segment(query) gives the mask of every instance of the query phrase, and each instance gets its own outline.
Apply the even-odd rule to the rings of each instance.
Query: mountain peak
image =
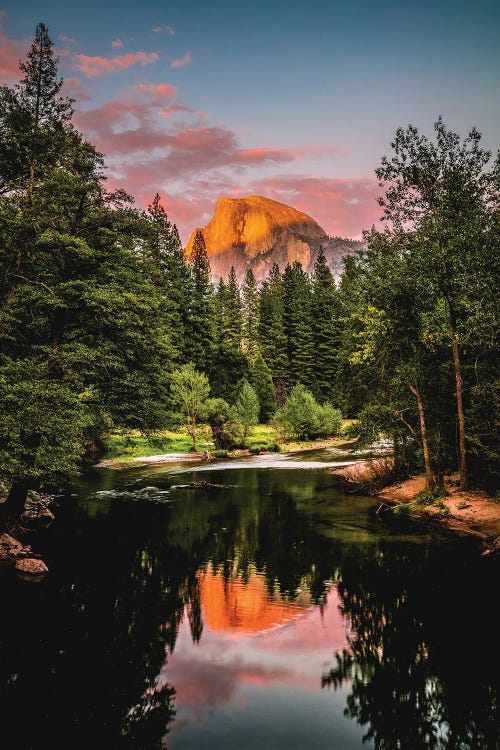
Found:
[[[298,261],[306,271],[311,271],[321,246],[333,270],[340,264],[341,257],[354,250],[346,246],[339,253],[339,242],[332,240],[313,218],[290,206],[260,195],[250,195],[242,198],[222,197],[217,201],[213,217],[202,230],[211,266],[213,279],[217,281],[220,276],[227,277],[232,265],[240,282],[244,279],[247,269],[251,267],[258,281],[264,280],[273,264],[277,263],[281,270],[288,264]],[[196,230],[191,236],[185,252],[190,256]]]

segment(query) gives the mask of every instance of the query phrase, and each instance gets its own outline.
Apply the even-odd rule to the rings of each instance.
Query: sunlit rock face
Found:
[[[233,265],[239,281],[243,281],[248,267],[252,269],[258,281],[265,280],[274,262],[283,270],[288,263],[300,262],[305,271],[311,272],[319,251],[322,246],[328,262],[336,276],[340,273],[342,256],[352,253],[358,243],[330,238],[320,226],[309,216],[289,206],[261,196],[250,196],[243,198],[223,198],[218,201],[212,218],[206,227],[202,229],[209,258],[214,281],[228,276]],[[185,251],[190,255],[195,233],[193,231]]]

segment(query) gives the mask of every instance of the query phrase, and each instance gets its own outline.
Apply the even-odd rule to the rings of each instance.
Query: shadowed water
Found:
[[[474,541],[441,536],[420,527],[386,525],[375,515],[376,501],[344,494],[338,480],[329,473],[310,469],[347,461],[346,456],[326,450],[297,455],[261,456],[215,464],[142,466],[124,471],[99,470],[80,482],[59,503],[55,524],[29,540],[49,564],[50,573],[40,585],[20,582],[12,570],[3,571],[2,658],[2,747],[39,749],[49,747],[121,749],[184,748],[286,749],[425,748],[492,749],[498,747],[497,636],[494,616],[496,561],[480,557]],[[184,486],[201,479],[222,487],[196,489]]]

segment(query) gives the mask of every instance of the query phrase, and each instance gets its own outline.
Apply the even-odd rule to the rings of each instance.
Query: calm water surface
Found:
[[[494,606],[497,594],[495,560],[480,557],[473,541],[439,536],[419,527],[394,528],[376,518],[374,499],[344,495],[335,477],[317,468],[340,460],[332,451],[316,451],[298,456],[263,456],[216,464],[144,466],[124,471],[97,470],[60,501],[55,523],[29,540],[49,565],[50,573],[41,584],[22,583],[10,569],[2,572],[2,735],[5,749],[90,748],[106,750],[199,749],[270,750],[439,749],[473,750],[498,748],[498,637]],[[205,491],[181,486],[203,479],[225,487]]]

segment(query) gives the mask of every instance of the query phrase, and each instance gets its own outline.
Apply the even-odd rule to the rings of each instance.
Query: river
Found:
[[[199,749],[263,750],[446,749],[474,750],[498,748],[498,637],[495,613],[497,561],[480,556],[475,542],[414,525],[395,526],[377,517],[375,499],[346,494],[339,480],[323,469],[347,460],[333,450],[301,454],[267,455],[211,463],[144,465],[122,470],[96,469],[57,501],[56,522],[29,539],[51,570],[42,583],[30,584],[18,579],[13,570],[2,571],[2,731],[5,750],[55,748],[108,750]],[[221,486],[204,489],[185,486],[202,480]]]

